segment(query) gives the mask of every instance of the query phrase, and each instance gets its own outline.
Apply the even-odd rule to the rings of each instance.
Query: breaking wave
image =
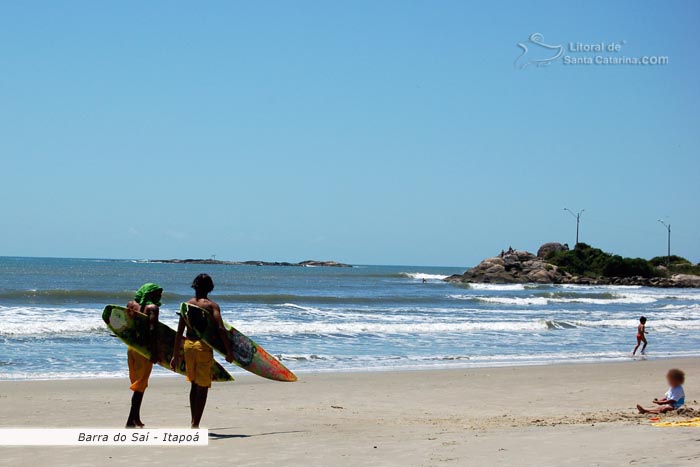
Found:
[[[468,288],[475,290],[503,291],[524,290],[527,288],[524,284],[498,284],[476,283],[470,283]]]
[[[404,272],[399,274],[399,276],[408,278],[416,280],[422,280],[441,281],[448,277],[446,275],[423,273],[419,272]]]
[[[495,296],[487,296],[460,294],[449,295],[449,297],[454,299],[516,306],[533,306],[531,305],[544,306],[559,303],[575,303],[600,305],[619,304],[647,304],[656,302],[658,298],[652,296],[634,295],[603,295],[593,296],[577,295],[565,296],[550,294],[521,297]]]

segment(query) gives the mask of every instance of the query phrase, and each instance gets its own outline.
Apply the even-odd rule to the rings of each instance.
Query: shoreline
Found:
[[[656,356],[631,356],[601,360],[579,360],[543,361],[522,363],[506,362],[499,364],[486,363],[480,364],[461,363],[426,366],[414,365],[402,367],[376,367],[325,369],[292,369],[297,376],[370,374],[385,373],[391,374],[451,371],[499,369],[508,368],[527,368],[569,366],[592,365],[615,365],[638,362],[677,361],[700,359],[700,351],[696,354],[686,355]],[[109,376],[103,375],[88,375],[80,377],[63,377],[56,375],[33,378],[24,378],[4,379],[0,376],[0,386],[7,382],[75,381],[101,380],[106,381],[112,381],[127,378],[127,371],[122,374]],[[258,377],[245,370],[236,366],[227,369],[235,379],[234,383],[248,377]],[[159,372],[151,375],[150,379],[174,379],[182,377],[159,366]],[[217,385],[222,383],[213,383]]]

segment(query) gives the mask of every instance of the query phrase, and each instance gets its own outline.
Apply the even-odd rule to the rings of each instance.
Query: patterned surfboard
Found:
[[[259,376],[276,381],[291,382],[296,381],[297,377],[278,360],[258,345],[254,341],[237,330],[228,323],[224,322],[228,338],[233,350],[235,363],[242,368]],[[208,311],[194,305],[183,303],[180,310],[181,315],[185,317],[189,327],[194,330],[204,342],[223,355],[226,355],[224,343],[219,331]]]
[[[127,345],[150,360],[151,356],[147,340],[148,318],[145,314],[129,310],[121,306],[109,305],[104,308],[102,318],[110,330]],[[165,324],[159,322],[157,326],[159,347],[158,364],[163,367],[170,370],[170,363],[172,356],[176,332]],[[212,380],[219,382],[231,381],[235,379],[216,361],[211,370]],[[184,349],[181,348],[181,364],[175,372],[185,376]]]

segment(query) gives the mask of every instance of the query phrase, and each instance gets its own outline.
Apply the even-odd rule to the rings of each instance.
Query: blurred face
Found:
[[[674,387],[679,385],[679,382],[675,376],[669,373],[666,377],[667,379],[668,385]]]
[[[152,293],[151,292],[150,296],[153,302],[160,302],[162,297],[162,291],[157,291]]]

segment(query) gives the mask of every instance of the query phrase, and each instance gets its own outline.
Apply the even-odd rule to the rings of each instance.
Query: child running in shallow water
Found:
[[[685,402],[685,395],[682,385],[685,379],[685,375],[683,371],[678,369],[670,369],[666,375],[667,381],[670,387],[662,399],[654,399],[653,401],[658,407],[648,409],[644,408],[640,405],[636,406],[640,414],[659,414],[671,411],[676,410],[683,406]]]
[[[637,329],[637,343],[633,351],[632,355],[635,355],[642,341],[644,344],[641,350],[640,354],[644,355],[648,343],[646,337],[646,330],[645,326],[647,319],[643,316],[639,319],[640,323]]]

